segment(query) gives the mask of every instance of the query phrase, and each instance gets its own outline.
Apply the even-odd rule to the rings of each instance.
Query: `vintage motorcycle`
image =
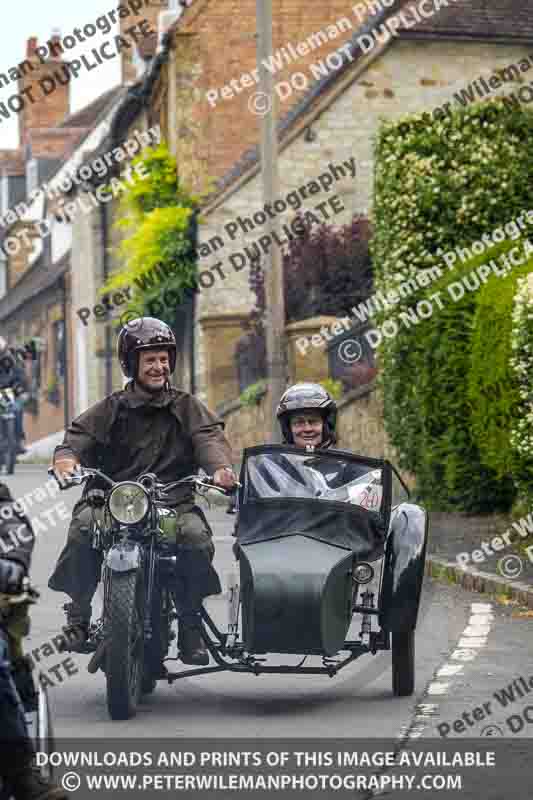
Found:
[[[29,662],[25,660],[14,672],[14,681],[25,712],[28,734],[32,740],[35,751],[47,754],[53,752],[55,744],[50,705],[46,685],[40,672],[35,682]],[[25,577],[22,592],[17,595],[9,595],[0,593],[0,626],[7,625],[11,615],[21,612],[24,607],[36,603],[40,593],[31,585],[29,579]],[[4,786],[0,775],[0,800],[10,800],[11,794],[8,786]],[[52,767],[47,763],[39,767],[44,779],[52,779]]]
[[[331,677],[361,655],[392,649],[392,686],[395,697],[413,694],[415,677],[415,631],[424,572],[428,529],[427,512],[409,501],[409,491],[389,461],[358,456],[341,450],[309,452],[285,445],[268,445],[245,449],[240,477],[234,551],[240,576],[229,585],[229,620],[226,632],[220,631],[206,609],[202,608],[202,635],[215,665],[171,672],[166,664],[179,658],[168,656],[176,615],[166,578],[180,556],[165,554],[163,533],[175,529],[177,511],[165,507],[164,495],[172,487],[189,483],[201,494],[213,487],[210,479],[191,476],[164,487],[151,475],[116,484],[97,470],[83,470],[77,483],[91,476],[105,478],[110,488],[101,499],[102,519],[95,522],[94,544],[103,550],[104,614],[92,629],[91,640],[95,651],[88,670],[105,670],[109,711],[114,720],[133,715],[141,693],[151,691],[159,679],[171,683],[180,678],[223,671],[255,674],[324,674]],[[265,664],[265,657],[285,654],[321,657],[321,666]],[[346,638],[355,616],[362,623],[358,639]],[[371,583],[377,583],[377,592],[368,590]]]
[[[15,418],[16,416],[16,403],[14,390],[10,388],[0,389],[0,466],[5,465],[7,474],[14,474],[17,454],[17,444]]]
[[[141,696],[152,693],[159,679],[167,679],[168,675],[163,663],[174,638],[173,623],[177,618],[172,588],[175,582],[173,576],[178,556],[174,555],[170,542],[175,541],[179,522],[180,508],[168,508],[168,495],[173,489],[189,485],[201,493],[213,488],[226,495],[225,490],[215,486],[211,480],[194,475],[166,484],[160,483],[153,473],[141,474],[136,481],[115,482],[100,470],[81,467],[77,476],[65,481],[61,488],[69,488],[96,479],[107,486],[105,490],[87,488],[86,499],[92,508],[91,540],[93,548],[102,553],[103,607],[101,617],[91,626],[85,651],[93,654],[87,668],[90,674],[102,670],[106,676],[108,710],[112,719],[128,719],[135,714]]]

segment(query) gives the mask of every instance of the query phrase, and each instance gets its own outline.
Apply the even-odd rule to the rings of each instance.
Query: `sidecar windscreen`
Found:
[[[239,514],[236,531],[240,543],[244,544],[298,533],[354,550],[360,558],[378,557],[385,539],[390,511],[391,470],[387,461],[365,458],[338,450],[310,453],[294,447],[270,445],[246,449],[240,479],[242,484],[239,496]]]

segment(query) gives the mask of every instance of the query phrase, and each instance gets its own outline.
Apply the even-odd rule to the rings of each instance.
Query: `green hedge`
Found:
[[[378,325],[429,297],[491,258],[498,258],[518,242],[503,242],[464,264],[459,259],[449,271],[441,257],[458,247],[464,248],[533,207],[533,113],[523,109],[511,110],[500,100],[465,109],[439,121],[429,122],[420,116],[382,125],[377,142],[373,222],[375,235],[371,245],[377,289],[386,293],[430,267],[440,266],[445,274],[440,282],[421,288],[378,317]],[[482,353],[478,330],[491,324],[478,309],[480,292],[468,292],[460,302],[447,302],[429,318],[410,328],[400,325],[396,336],[383,339],[380,353],[385,422],[390,439],[400,454],[400,467],[416,473],[418,492],[430,507],[485,511],[509,508],[515,491],[508,473],[509,463],[495,459],[493,438],[480,434],[481,411],[472,417],[473,401],[479,401],[478,391],[501,391],[502,362],[485,382],[480,379],[479,363]],[[513,401],[499,397],[499,411]],[[500,278],[491,278],[493,290],[497,294]],[[490,423],[493,434],[498,412],[496,408]],[[509,430],[509,407],[505,422]]]
[[[529,259],[523,266],[517,267],[507,278],[493,279],[479,292],[473,324],[468,381],[468,397],[471,408],[471,430],[484,464],[495,472],[498,477],[507,478],[514,476],[516,458],[511,445],[511,435],[521,416],[519,385],[511,363],[512,319],[518,279],[533,271],[533,259]]]
[[[533,271],[526,277],[519,279],[513,307],[511,342],[512,351],[511,364],[518,391],[519,414],[512,427],[511,436],[511,444],[513,452],[513,476],[520,494],[520,500],[530,508],[533,503],[533,340]]]

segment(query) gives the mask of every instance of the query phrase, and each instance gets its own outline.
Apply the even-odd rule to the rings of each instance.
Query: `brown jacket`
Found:
[[[99,468],[116,481],[135,479],[143,472],[154,472],[161,482],[170,482],[195,472],[200,467],[212,475],[218,468],[232,465],[231,448],[223,432],[224,423],[192,395],[172,388],[157,397],[150,396],[130,382],[122,391],[115,392],[90,408],[71,423],[63,442],[55,451],[54,458],[60,453],[75,454],[83,466]]]

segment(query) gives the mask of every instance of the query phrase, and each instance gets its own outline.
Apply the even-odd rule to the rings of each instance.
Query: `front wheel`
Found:
[[[106,661],[105,668],[107,684],[107,704],[110,715],[113,720],[129,719],[135,715],[141,692],[143,666],[144,634],[143,605],[142,601],[143,591],[142,574],[138,571],[123,573],[111,572],[106,618]]]
[[[404,632],[392,633],[392,676],[393,692],[394,696],[409,696],[413,694],[415,681],[415,631],[413,629]]]

